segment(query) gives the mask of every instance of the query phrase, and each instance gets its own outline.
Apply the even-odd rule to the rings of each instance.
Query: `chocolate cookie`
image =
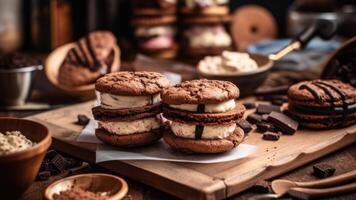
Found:
[[[159,73],[153,72],[118,72],[114,73],[108,74],[101,78],[97,80],[95,86],[96,90],[100,92],[113,94],[116,95],[138,96],[141,95],[151,95],[159,93],[164,88],[169,86],[169,82],[167,78],[163,75]]]
[[[227,137],[223,139],[201,139],[199,140],[183,138],[175,136],[170,130],[166,132],[163,137],[164,141],[173,149],[183,152],[188,153],[220,153],[228,151],[232,149],[238,145],[242,142],[244,135],[244,131],[240,128],[236,128],[234,132]]]
[[[159,140],[162,136],[163,130],[161,130],[165,128],[161,127],[163,128],[156,129],[149,132],[140,133],[125,135],[118,135],[112,134],[108,132],[103,129],[96,129],[95,132],[96,137],[102,141],[108,144],[119,147],[133,147],[142,146],[154,143],[154,142]]]
[[[110,109],[104,108],[101,106],[97,106],[92,108],[92,112],[95,120],[110,120],[117,119],[121,120],[126,121],[144,118],[157,115],[157,114],[161,113],[161,105],[159,104],[154,104],[156,105],[151,105],[140,107],[131,108],[119,109]]]
[[[243,114],[244,114],[245,110],[244,106],[241,104],[237,104],[235,108],[235,109],[232,110],[227,112],[221,113],[200,113],[185,111],[180,110],[172,108],[166,105],[163,106],[164,117],[169,118],[167,119],[171,120],[184,123],[195,124],[219,125],[224,124],[230,124],[237,121],[242,118]]]
[[[226,81],[211,80],[203,79],[197,80],[187,81],[177,85],[164,89],[161,95],[162,101],[166,104],[214,104],[237,98],[239,95],[239,90],[233,83]]]
[[[289,104],[288,109],[289,114],[300,121],[301,125],[310,128],[329,128],[347,126],[356,123],[356,89],[349,85],[337,80],[315,80],[313,81],[305,81],[291,86],[288,91]]]

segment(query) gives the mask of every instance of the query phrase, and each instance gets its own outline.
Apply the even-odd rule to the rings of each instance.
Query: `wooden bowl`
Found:
[[[45,73],[47,77],[51,84],[64,93],[71,96],[87,98],[95,98],[95,83],[92,84],[74,87],[72,86],[67,86],[59,84],[58,80],[58,76],[59,70],[69,50],[75,46],[75,43],[70,43],[59,47],[50,53],[45,62]],[[118,46],[115,46],[114,51],[114,58],[112,66],[112,72],[119,71],[120,67],[120,50]]]
[[[200,77],[215,80],[220,80],[229,81],[233,83],[239,87],[240,91],[240,96],[244,97],[249,95],[253,93],[255,89],[261,85],[264,81],[269,73],[274,63],[265,56],[256,54],[250,54],[250,57],[254,60],[255,60],[258,66],[258,69],[250,72],[240,73],[233,73],[229,74],[219,75],[210,74],[205,72],[200,68],[198,66],[198,72],[200,76]]]
[[[32,147],[25,150],[9,154],[4,156],[0,156],[0,199],[15,199],[21,196],[26,189],[31,185],[37,175],[47,150],[51,144],[51,137],[50,130],[45,126],[39,123],[25,119],[9,118],[0,118],[0,132],[13,131],[19,131],[30,140],[37,143]]]
[[[119,177],[113,175],[96,173],[91,173],[89,174],[85,174],[73,176],[68,177],[57,181],[48,186],[45,191],[44,195],[46,200],[53,200],[53,195],[72,188],[74,186],[78,187],[84,190],[89,191],[96,193],[104,193],[108,195],[110,200],[117,200],[121,199],[125,196],[128,191],[128,186],[125,180]]]

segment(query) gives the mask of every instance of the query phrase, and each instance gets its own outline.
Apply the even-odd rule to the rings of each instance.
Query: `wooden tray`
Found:
[[[356,141],[356,125],[346,128],[320,131],[300,130],[293,136],[282,136],[280,140],[275,142],[261,140],[261,134],[253,132],[245,141],[245,143],[258,146],[257,152],[250,157],[240,160],[215,164],[195,164],[155,161],[113,161],[101,163],[99,165],[117,173],[134,179],[157,188],[171,194],[184,199],[222,199],[238,193],[250,187],[259,180],[264,179],[268,179],[284,173],[336,150],[353,143]],[[92,106],[95,102],[87,102],[43,113],[29,117],[30,119],[44,123],[51,129],[54,140],[53,143],[54,148],[82,159],[91,162],[95,162],[95,155],[96,145],[92,144],[75,142],[76,137],[78,136],[82,128],[74,123],[78,114],[90,114]]]

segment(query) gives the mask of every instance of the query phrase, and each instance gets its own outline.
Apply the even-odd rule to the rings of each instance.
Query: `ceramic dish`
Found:
[[[19,131],[31,141],[36,143],[34,146],[28,149],[21,151],[2,156],[0,156],[0,170],[1,174],[0,183],[0,191],[1,199],[15,199],[22,195],[22,194],[32,183],[37,175],[46,152],[51,143],[51,137],[50,130],[45,126],[37,122],[25,119],[9,118],[0,118],[0,132],[13,131]]]
[[[58,79],[58,73],[63,61],[67,55],[68,51],[74,47],[75,43],[70,43],[59,47],[52,52],[50,54],[47,58],[45,62],[45,73],[48,79],[51,83],[53,85],[58,89],[66,94],[73,96],[81,97],[86,98],[95,98],[95,88],[94,83],[92,84],[75,87],[66,86],[59,84]],[[113,63],[111,71],[116,72],[114,71],[119,71],[120,67],[120,50],[118,46],[115,46],[114,50],[115,54]]]
[[[109,200],[117,200],[121,199],[125,196],[128,191],[128,186],[125,180],[119,177],[113,175],[105,174],[93,173],[85,174],[73,176],[68,177],[57,181],[53,183],[46,188],[44,196],[46,200],[53,200],[53,195],[58,194],[62,191],[70,190],[73,186],[78,187],[84,190],[107,195]]]

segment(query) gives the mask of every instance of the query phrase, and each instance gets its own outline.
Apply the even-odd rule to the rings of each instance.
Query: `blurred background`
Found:
[[[116,36],[123,53],[122,56],[126,59],[133,50],[133,29],[130,25],[130,20],[132,17],[130,0],[10,0],[0,0],[0,52],[4,53],[19,50],[35,52],[49,52],[55,48],[71,41],[74,41],[93,30],[111,30]],[[272,16],[272,23],[277,25],[271,29],[277,33],[272,37],[281,38],[290,37],[298,33],[303,26],[307,23],[312,23],[313,19],[322,18],[333,19],[340,23],[338,35],[342,37],[350,37],[356,34],[356,9],[354,0],[285,0],[281,1],[277,0],[231,0],[229,4],[231,14],[236,13],[241,6],[251,5],[264,8],[267,13]],[[269,19],[261,19],[261,22],[271,20]],[[275,39],[266,37],[259,40],[270,39]]]

